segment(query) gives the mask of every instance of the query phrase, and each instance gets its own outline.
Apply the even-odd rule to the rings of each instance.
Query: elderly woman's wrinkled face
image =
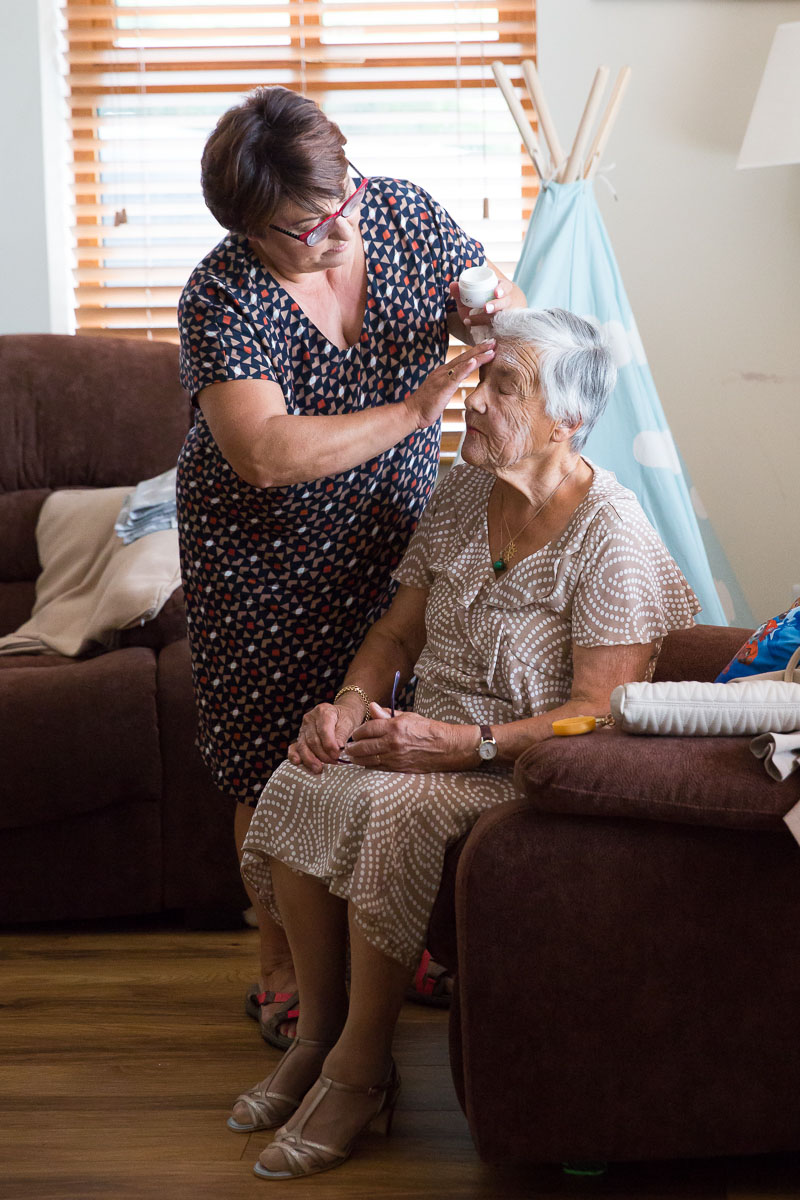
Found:
[[[546,414],[544,400],[539,387],[535,347],[517,342],[498,341],[494,359],[480,369],[478,387],[464,400],[467,431],[461,452],[465,462],[491,471],[509,467],[547,447],[557,423]]]

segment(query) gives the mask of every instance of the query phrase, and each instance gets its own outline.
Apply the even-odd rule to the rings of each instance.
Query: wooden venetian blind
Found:
[[[257,0],[232,3],[213,0],[64,0],[72,156],[75,307],[77,332],[177,339],[176,304],[190,270],[224,234],[204,206],[199,184],[199,164],[204,142],[220,115],[253,87],[280,83],[315,98],[348,137],[347,154],[361,172],[411,179],[427,188],[468,232],[483,241],[490,259],[509,268],[515,262],[536,191],[532,170],[489,67],[499,57],[518,81],[522,59],[535,57],[534,0]]]

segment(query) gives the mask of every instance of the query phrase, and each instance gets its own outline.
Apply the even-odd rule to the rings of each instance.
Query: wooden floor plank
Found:
[[[7,1200],[238,1200],[290,1196],[295,1200],[513,1200],[601,1196],[615,1200],[800,1200],[800,1159],[790,1156],[761,1159],[614,1166],[608,1178],[589,1184],[565,1177],[557,1166],[497,1168],[478,1161],[449,1076],[446,1014],[408,1005],[398,1029],[397,1058],[405,1082],[392,1138],[369,1133],[344,1168],[309,1180],[274,1185],[254,1178],[252,1167],[269,1134],[235,1135],[224,1126],[231,1102],[241,1090],[267,1075],[278,1058],[243,1014],[244,989],[252,982],[256,935],[252,931],[201,933],[168,928],[156,922],[152,927],[57,929],[0,934],[2,977],[0,1049],[0,1123],[5,1147],[0,1175],[0,1199]]]

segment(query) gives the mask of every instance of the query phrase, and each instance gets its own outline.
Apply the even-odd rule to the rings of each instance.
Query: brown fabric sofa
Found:
[[[749,739],[634,737],[612,729],[581,737],[552,739],[528,750],[515,767],[519,799],[487,813],[448,855],[443,886],[433,915],[430,942],[433,955],[458,972],[450,1029],[453,1075],[478,1150],[486,1161],[632,1160],[800,1150],[800,849],[780,818],[800,797],[798,775],[779,785],[749,752]],[[655,678],[712,680],[749,631],[699,627],[667,638]]]
[[[77,660],[53,656],[0,657],[0,916],[2,923],[142,914],[182,907],[198,921],[206,914],[232,913],[247,904],[239,878],[232,832],[232,802],[217,793],[194,746],[194,708],[182,596],[178,591],[155,621],[122,635],[119,649]],[[177,346],[126,339],[41,335],[0,336],[0,635],[14,631],[31,613],[39,568],[34,531],[42,504],[53,488],[125,486],[173,467],[191,419],[188,400],[179,385]]]

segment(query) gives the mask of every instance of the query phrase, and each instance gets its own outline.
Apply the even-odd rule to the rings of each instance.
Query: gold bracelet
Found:
[[[364,710],[363,721],[367,721],[371,719],[369,709],[371,702],[370,698],[366,692],[358,685],[351,684],[341,687],[334,697],[333,704],[344,694],[348,692],[354,692],[360,697],[364,705]]]

